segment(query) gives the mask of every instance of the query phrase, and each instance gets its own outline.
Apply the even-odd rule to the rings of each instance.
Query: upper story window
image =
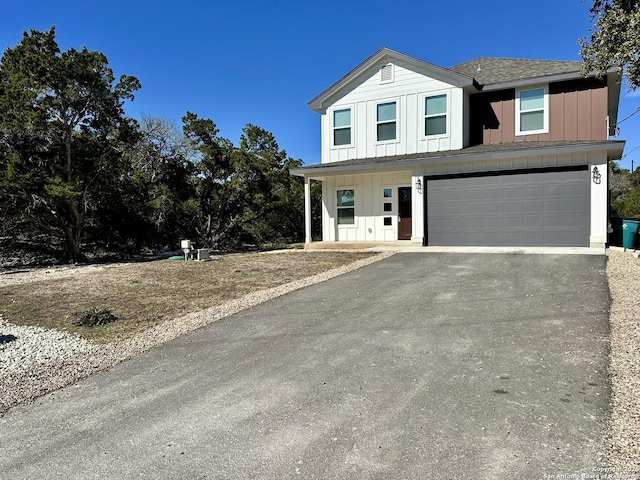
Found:
[[[376,125],[377,133],[377,141],[381,141],[396,140],[396,102],[388,102],[377,105],[377,121]]]
[[[548,96],[546,87],[538,87],[533,89],[519,90],[516,91],[516,135],[544,133],[548,132]]]
[[[447,97],[446,93],[441,95],[425,97],[425,117],[424,128],[425,136],[442,135],[447,133]]]
[[[351,108],[336,110],[333,113],[333,142],[334,146],[349,145],[351,144]]]

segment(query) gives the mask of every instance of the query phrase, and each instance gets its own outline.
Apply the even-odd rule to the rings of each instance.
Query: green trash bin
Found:
[[[628,219],[623,219],[623,225],[622,223],[623,233],[623,245],[625,252],[627,248],[633,248],[635,241],[635,237],[640,225],[640,221]]]

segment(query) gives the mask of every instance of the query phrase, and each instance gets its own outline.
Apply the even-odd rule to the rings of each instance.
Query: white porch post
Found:
[[[304,204],[305,226],[305,243],[311,243],[311,201],[310,184],[310,180],[306,175],[304,178]]]
[[[423,180],[422,172],[414,172],[411,177],[412,187],[412,224],[413,228],[411,240],[411,243],[422,247],[424,239],[424,200],[423,195],[427,186],[422,184]],[[418,181],[421,187],[422,188],[418,189]]]
[[[608,217],[608,204],[607,200],[608,188],[608,167],[606,158],[598,163],[594,162],[589,165],[590,169],[591,201],[591,228],[589,240],[590,247],[595,248],[604,248],[607,241]],[[594,168],[598,168],[599,179],[594,172]]]

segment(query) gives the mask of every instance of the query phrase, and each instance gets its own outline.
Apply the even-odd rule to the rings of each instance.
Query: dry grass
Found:
[[[209,262],[191,262],[163,260],[145,263],[125,264],[98,270],[89,274],[24,283],[0,287],[0,312],[8,322],[20,325],[35,325],[68,331],[97,342],[106,343],[130,337],[139,332],[167,320],[212,306],[217,306],[251,292],[273,287],[319,273],[367,257],[372,254],[350,252],[292,252],[272,254],[244,254],[228,255]],[[109,309],[120,319],[114,323],[92,328],[76,326],[72,323],[79,313],[95,307]]]

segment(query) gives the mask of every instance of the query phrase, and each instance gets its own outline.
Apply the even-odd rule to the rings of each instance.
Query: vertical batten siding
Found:
[[[372,67],[360,83],[343,96],[334,100],[331,106],[322,116],[321,122],[323,127],[322,152],[322,163],[327,163],[351,159],[390,156],[433,151],[442,151],[463,148],[464,119],[462,114],[464,99],[464,95],[461,89],[418,73],[396,63],[394,81],[389,83],[380,83],[380,65]],[[424,95],[446,93],[448,100],[448,130],[445,136],[432,139],[424,139]],[[397,101],[397,140],[388,142],[376,142],[376,105],[385,101]],[[344,147],[332,147],[332,111],[340,108],[352,108],[352,146]]]
[[[551,127],[552,140],[605,140],[609,137],[606,128],[607,106],[607,88],[605,80],[589,79],[554,83],[549,86],[550,97],[550,118],[554,123]]]
[[[555,110],[561,110],[563,113],[554,119],[554,136],[558,136],[566,140],[579,140],[577,120],[578,114],[578,96],[576,91],[570,91],[564,93],[561,98],[555,97],[551,103],[553,105],[559,105]],[[557,123],[560,125],[555,125]]]
[[[607,103],[607,89],[605,80],[588,79],[553,83],[549,84],[549,133],[526,135],[516,135],[515,128],[515,89],[509,89],[472,95],[471,99],[470,144],[480,144],[503,143],[519,141],[578,140],[606,140],[608,136],[606,129]]]
[[[323,219],[323,240],[330,241],[362,242],[371,241],[393,241],[397,239],[397,187],[411,185],[411,171],[349,175],[339,175],[327,177],[323,180],[323,213],[326,212],[327,220]],[[355,226],[338,226],[336,219],[336,191],[342,188],[355,188]],[[392,212],[384,212],[382,191],[384,187],[393,189],[393,196],[391,200],[393,207]],[[383,224],[383,217],[392,217],[392,226],[386,228]]]
[[[419,117],[419,95],[415,94],[409,94],[405,96],[406,100],[405,114],[403,120],[406,132],[405,153],[409,154],[418,153],[418,140],[420,135],[419,122],[414,120]]]

